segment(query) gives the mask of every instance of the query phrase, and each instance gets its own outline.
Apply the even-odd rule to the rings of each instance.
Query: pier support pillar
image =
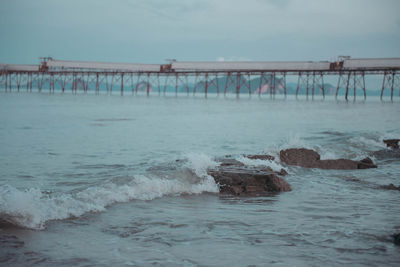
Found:
[[[122,72],[120,77],[121,81],[121,96],[123,96],[124,90],[124,75]]]
[[[336,100],[337,99],[339,91],[341,88],[345,88],[345,100],[348,101],[349,97],[348,97],[350,88],[353,88],[353,101],[357,100],[356,99],[356,93],[357,89],[361,89],[363,91],[364,99],[365,101],[366,97],[365,78],[365,72],[363,71],[351,71],[347,73],[340,72],[339,75],[337,88],[335,96]]]
[[[300,89],[305,87],[306,91],[306,95],[307,101],[309,96],[310,82],[310,74],[309,72],[303,73],[305,72],[299,72],[298,77],[298,82],[296,92],[296,99],[298,99],[298,94]]]
[[[396,71],[385,71],[383,78],[383,82],[381,91],[381,95],[380,96],[382,102],[383,98],[383,94],[385,89],[390,89],[390,98],[392,102],[393,100],[394,91],[397,89],[399,90],[399,97],[400,95],[400,73]]]

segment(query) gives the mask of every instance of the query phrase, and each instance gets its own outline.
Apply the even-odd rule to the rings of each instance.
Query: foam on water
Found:
[[[269,167],[274,171],[278,172],[282,169],[284,169],[282,165],[281,165],[275,161],[270,160],[252,159],[247,158],[247,157],[240,156],[235,159],[237,160],[248,166],[253,166],[255,167],[260,166],[264,166]]]
[[[376,133],[371,133],[366,135],[358,136],[352,138],[351,137],[349,141],[355,145],[362,146],[365,148],[370,150],[383,149],[387,148],[386,144],[382,140],[389,139],[394,139],[398,138],[398,135],[386,132],[384,133],[378,132],[374,132]]]
[[[207,170],[211,168],[215,168],[219,164],[209,156],[203,153],[188,153],[184,155],[188,161],[186,167],[187,167],[193,170],[197,176],[202,177],[208,177]]]
[[[88,212],[100,212],[106,210],[106,207],[115,203],[126,202],[132,200],[150,200],[161,197],[165,195],[196,194],[204,192],[211,192],[215,193],[219,191],[218,186],[211,176],[207,175],[206,169],[217,164],[208,157],[204,155],[197,156],[193,154],[189,156],[188,165],[197,176],[195,180],[184,177],[176,177],[173,179],[167,179],[153,176],[139,175],[135,175],[132,181],[125,184],[119,185],[112,182],[108,182],[98,186],[93,186],[77,193],[51,194],[43,193],[39,188],[32,188],[24,190],[20,190],[10,185],[4,185],[0,186],[0,218],[9,223],[19,226],[34,229],[44,229],[47,221],[78,217]]]

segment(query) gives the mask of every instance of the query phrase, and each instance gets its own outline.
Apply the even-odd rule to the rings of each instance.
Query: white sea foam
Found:
[[[189,182],[182,177],[179,179],[165,179],[158,177],[148,177],[144,175],[137,175],[133,181],[127,184],[119,185],[109,182],[99,186],[90,187],[80,192],[73,194],[48,195],[35,188],[24,190],[20,190],[11,186],[7,185],[0,186],[0,218],[12,224],[33,229],[44,229],[46,222],[50,220],[57,220],[80,216],[85,213],[90,212],[100,212],[105,210],[108,205],[120,202],[125,202],[136,199],[141,200],[150,200],[161,197],[165,195],[188,194],[198,194],[204,192],[218,192],[218,187],[212,178],[208,176],[198,177],[198,180]],[[202,174],[203,165],[199,165],[197,171]]]
[[[382,140],[389,139],[393,139],[398,137],[399,136],[388,133],[375,133],[367,136],[364,135],[351,138],[350,142],[355,144],[356,145],[361,145],[369,149],[383,149],[387,148],[386,144]]]
[[[281,150],[291,148],[309,148],[300,134],[296,133],[297,134],[292,134],[285,136],[287,137],[283,140],[283,144],[280,144],[279,146],[279,150]]]
[[[215,161],[209,156],[205,154],[201,153],[189,153],[184,156],[188,159],[187,167],[193,170],[197,176],[202,177],[206,177],[208,176],[207,171],[209,168],[215,168],[219,164]]]
[[[277,171],[278,172],[282,169],[284,169],[282,165],[281,165],[275,161],[270,160],[252,159],[247,158],[247,157],[240,156],[235,159],[237,160],[248,166],[255,166],[255,167],[259,166],[263,166],[270,167],[273,171]]]

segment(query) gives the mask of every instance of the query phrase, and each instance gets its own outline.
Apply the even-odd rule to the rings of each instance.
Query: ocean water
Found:
[[[400,138],[400,103],[382,103],[376,98],[370,97],[364,102],[287,100],[210,97],[109,96],[33,93],[2,93],[0,98],[0,266],[267,266],[339,266],[400,266],[400,247],[394,245],[391,235],[400,231],[400,192],[379,187],[390,183],[400,185],[400,155],[384,147],[383,138]],[[275,169],[285,168],[290,174],[284,178],[292,185],[292,191],[263,197],[239,197],[218,195],[218,186],[207,173],[207,169],[218,165],[218,158],[229,155],[248,165],[270,166]],[[368,156],[378,165],[377,169],[347,171],[308,169],[286,166],[278,161],[249,160],[241,155],[266,153],[277,156],[280,150],[291,147],[305,147],[317,150],[323,158],[338,158],[361,159]]]

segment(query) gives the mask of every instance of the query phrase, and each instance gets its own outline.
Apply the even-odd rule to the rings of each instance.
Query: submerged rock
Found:
[[[351,160],[347,159],[335,159],[321,160],[319,155],[316,151],[304,148],[293,148],[280,151],[280,159],[284,164],[299,166],[309,168],[332,169],[345,170],[362,169],[373,168],[378,168],[369,157],[362,160],[358,161]]]
[[[330,159],[328,160],[320,160],[316,162],[314,168],[327,169],[345,170],[349,170],[358,169],[358,162],[352,160],[346,159]]]
[[[276,158],[274,156],[268,155],[244,155],[244,157],[246,157],[250,159],[268,160],[272,161]]]
[[[393,236],[395,246],[396,245],[400,246],[400,233],[395,234]]]
[[[390,190],[396,190],[400,191],[400,186],[395,186],[395,185],[391,183],[392,184],[380,186],[380,188]]]
[[[399,149],[399,144],[398,144],[400,140],[400,139],[387,139],[382,141],[388,146],[386,147],[390,147],[394,149]]]

